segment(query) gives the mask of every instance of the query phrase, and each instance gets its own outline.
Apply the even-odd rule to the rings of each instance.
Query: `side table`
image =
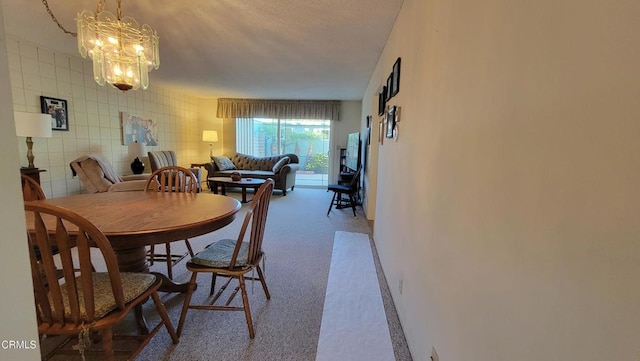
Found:
[[[37,168],[30,168],[22,167],[20,170],[21,174],[25,174],[24,175],[33,179],[39,185],[41,184],[40,179],[40,173],[42,172],[46,172],[46,170]]]

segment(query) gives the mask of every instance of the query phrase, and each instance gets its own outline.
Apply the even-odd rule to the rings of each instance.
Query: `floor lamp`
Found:
[[[204,130],[203,133],[202,140],[206,142],[209,142],[210,148],[210,159],[212,156],[212,150],[213,142],[218,142],[218,136],[217,131],[211,130]]]
[[[16,129],[16,135],[26,137],[27,149],[28,169],[38,169],[34,166],[33,143],[32,137],[51,138],[52,136],[52,125],[51,121],[52,119],[50,114],[18,112],[14,112],[14,117]]]

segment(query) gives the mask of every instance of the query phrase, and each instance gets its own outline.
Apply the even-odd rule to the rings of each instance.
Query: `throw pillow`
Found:
[[[272,169],[272,170],[274,173],[278,173],[283,166],[290,163],[290,158],[288,157],[284,157],[279,160],[279,161],[275,163]]]
[[[232,170],[236,169],[235,165],[233,163],[228,157],[224,156],[212,156],[214,162],[218,168],[218,169],[222,171],[227,170]]]

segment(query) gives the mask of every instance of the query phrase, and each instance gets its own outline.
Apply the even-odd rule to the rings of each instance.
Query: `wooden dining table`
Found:
[[[82,215],[98,227],[109,240],[116,256],[120,272],[150,272],[146,257],[146,246],[190,238],[206,234],[221,228],[232,222],[241,207],[240,202],[233,198],[207,193],[174,193],[132,191],[128,192],[109,192],[90,194],[73,195],[36,201],[61,206]],[[162,279],[161,292],[186,292],[188,284],[177,284],[162,274],[158,274]],[[27,224],[33,224],[32,216],[27,211]]]

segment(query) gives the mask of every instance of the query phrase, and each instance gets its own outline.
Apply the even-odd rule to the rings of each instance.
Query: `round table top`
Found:
[[[265,181],[264,179],[256,178],[244,177],[240,180],[238,181],[234,181],[229,177],[212,177],[208,178],[208,180],[213,182],[233,184],[236,185],[248,185],[253,186],[258,185],[262,185]]]
[[[61,206],[80,214],[98,227],[110,241],[114,249],[136,248],[145,245],[157,244],[202,235],[223,227],[235,220],[235,214],[241,209],[241,204],[233,198],[207,193],[172,193],[132,191],[128,192],[109,192],[90,194],[74,195],[37,201]]]

